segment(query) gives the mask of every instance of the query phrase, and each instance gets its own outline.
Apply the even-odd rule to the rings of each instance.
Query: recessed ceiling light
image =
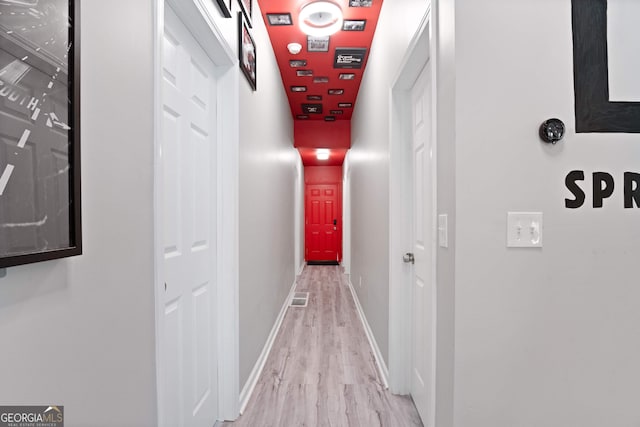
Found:
[[[300,12],[299,17],[299,24],[300,28],[305,34],[313,36],[327,36],[333,34],[342,28],[343,18],[342,11],[338,5],[329,1],[315,1],[304,6]]]
[[[316,152],[316,156],[317,160],[328,160],[330,156],[330,152],[329,149],[317,149]]]

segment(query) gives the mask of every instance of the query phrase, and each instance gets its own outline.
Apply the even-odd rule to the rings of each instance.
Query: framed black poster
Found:
[[[256,55],[256,46],[243,13],[239,11],[238,15],[239,27],[239,66],[250,84],[251,88],[255,91],[257,87]]]
[[[336,48],[334,58],[334,68],[339,69],[359,69],[363,66],[365,58],[366,52],[366,48]]]
[[[640,102],[610,101],[609,78],[607,20],[607,0],[572,0],[573,57],[574,69],[575,109],[576,133],[600,132],[640,133]],[[628,43],[635,43],[630,39]]]
[[[2,1],[0,20],[0,268],[76,255],[82,253],[80,182],[80,24],[80,0],[40,0],[36,1]]]

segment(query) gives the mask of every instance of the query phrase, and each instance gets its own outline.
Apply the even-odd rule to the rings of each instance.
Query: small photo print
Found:
[[[329,89],[328,92],[329,95],[340,95],[344,94],[344,89]]]
[[[294,92],[305,92],[307,91],[307,87],[305,86],[291,86],[291,91]]]
[[[283,26],[292,25],[292,19],[290,13],[269,13],[267,15],[268,21],[271,26]]]
[[[312,76],[313,75],[313,71],[311,70],[298,70],[297,69],[296,74],[298,77]]]
[[[319,37],[309,36],[307,38],[307,52],[328,52],[329,46],[330,36]]]
[[[319,77],[314,77],[313,82],[314,83],[327,83],[329,82],[329,78],[324,76],[317,76]]]
[[[322,96],[320,95],[307,95],[307,100],[312,101],[320,101],[322,100]]]
[[[352,108],[352,103],[339,103],[338,106],[340,108]]]
[[[364,31],[366,24],[366,20],[344,20],[343,22],[343,26],[342,30],[345,31]]]
[[[351,80],[355,79],[355,74],[353,73],[342,73],[339,75],[339,79],[342,80]]]
[[[373,1],[371,0],[349,0],[349,7],[371,7]]]
[[[302,109],[305,115],[306,114],[322,114],[323,108],[322,104],[302,104]]]
[[[307,65],[307,61],[305,60],[290,60],[290,67],[295,68],[306,67]]]

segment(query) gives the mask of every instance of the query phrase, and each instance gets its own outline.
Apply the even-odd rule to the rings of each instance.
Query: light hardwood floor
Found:
[[[373,355],[357,312],[342,268],[337,266],[306,266],[295,287],[297,292],[309,292],[308,307],[289,307],[271,352],[251,398],[244,413],[237,421],[220,424],[229,427],[278,427],[321,426],[344,427],[358,426],[365,427],[383,426],[388,427],[419,426],[423,425],[410,397],[392,395],[381,383]]]

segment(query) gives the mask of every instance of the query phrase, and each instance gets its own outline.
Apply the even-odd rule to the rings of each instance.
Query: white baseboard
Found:
[[[353,298],[357,310],[371,348],[372,349],[380,377],[385,388],[388,389],[388,383],[389,373],[388,368],[385,363],[382,354],[367,320],[357,295],[349,278],[347,282]]]
[[[244,412],[261,374],[274,343],[281,326],[287,310],[289,306],[297,285],[297,281],[295,280],[268,337],[264,347],[245,384],[240,394],[239,398],[240,414]]]

